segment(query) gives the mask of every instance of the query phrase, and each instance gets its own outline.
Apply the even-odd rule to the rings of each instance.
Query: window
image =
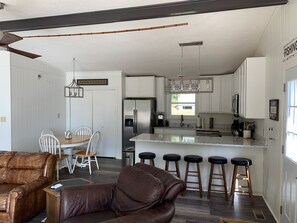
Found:
[[[171,94],[170,102],[171,104],[171,115],[181,115],[194,116],[195,114],[195,94]]]
[[[297,140],[297,80],[293,80],[288,82],[288,91],[287,120],[287,131],[286,152],[286,156],[296,162],[297,162],[297,152],[296,148]]]

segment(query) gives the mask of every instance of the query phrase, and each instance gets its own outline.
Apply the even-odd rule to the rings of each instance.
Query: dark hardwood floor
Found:
[[[261,223],[274,223],[276,222],[273,217],[261,196],[254,196],[254,204],[251,204],[247,196],[241,195],[236,196],[234,205],[231,204],[231,201],[225,201],[224,194],[218,193],[212,193],[211,199],[207,199],[207,195],[205,191],[202,198],[200,198],[198,192],[194,191],[186,191],[184,196],[179,195],[175,203],[176,209],[175,216],[172,223],[219,223],[220,217],[251,221]],[[93,167],[93,171],[92,175],[89,175],[88,168],[76,168],[74,173],[71,176],[66,170],[66,168],[60,170],[60,179],[79,178],[77,177],[88,179],[97,183],[111,183],[116,182],[122,166],[121,160],[102,158],[99,159],[100,170],[96,169],[95,164]],[[29,223],[36,223],[41,221],[45,216],[45,210],[36,217],[29,221]]]

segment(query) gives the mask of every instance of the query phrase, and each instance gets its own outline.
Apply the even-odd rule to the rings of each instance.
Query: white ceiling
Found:
[[[11,44],[11,47],[42,55],[38,60],[44,61],[66,72],[72,70],[72,58],[76,57],[76,71],[104,70],[122,70],[128,74],[154,74],[160,76],[167,76],[176,77],[180,74],[181,50],[178,44],[182,42],[203,41],[203,45],[200,49],[200,72],[198,64],[199,58],[198,47],[185,47],[183,61],[184,76],[194,76],[198,74],[220,74],[233,72],[246,57],[253,56],[261,37],[277,6],[229,11],[155,19],[85,26],[18,32],[14,33],[21,36],[32,35],[112,31],[167,25],[188,22],[187,26],[145,31],[98,35],[49,38],[35,38],[27,39]],[[74,0],[1,0],[7,5],[0,13],[0,21],[76,13],[83,12],[145,5],[172,2],[164,0],[119,0],[115,1],[99,0],[78,1]]]

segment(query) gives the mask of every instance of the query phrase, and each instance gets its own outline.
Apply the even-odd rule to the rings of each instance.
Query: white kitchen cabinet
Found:
[[[233,84],[233,74],[227,74],[229,75],[225,75],[221,76],[221,96],[220,100],[221,104],[221,112],[224,113],[231,114],[232,102],[232,97],[234,93]]]
[[[199,93],[198,96],[198,112],[201,113],[231,113],[232,102],[233,86],[233,74],[231,74],[227,75],[213,76],[213,92],[211,93]]]
[[[236,71],[234,74],[234,85],[236,90],[238,87],[238,92],[234,92],[239,94],[239,116],[250,119],[261,119],[265,118],[265,82],[266,74],[265,61],[265,57],[255,57],[253,58],[247,58]]]
[[[71,100],[71,131],[74,132],[78,128],[82,126],[86,126],[91,128],[93,132],[98,130],[100,133],[100,138],[99,145],[97,149],[97,155],[107,157],[116,157],[116,148],[117,114],[118,107],[117,102],[116,90],[89,90],[84,92],[84,98],[76,98]]]
[[[141,77],[137,76],[139,77],[125,77],[125,96],[126,98],[133,97],[133,98],[138,97],[156,97],[156,81],[154,76],[145,76]]]
[[[165,106],[166,108],[165,101],[165,77],[156,77],[156,91],[157,107],[157,112],[160,112],[165,113]]]

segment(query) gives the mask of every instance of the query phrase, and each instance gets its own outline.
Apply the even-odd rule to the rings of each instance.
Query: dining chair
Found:
[[[75,159],[72,171],[73,173],[75,168],[77,161],[79,157],[83,160],[84,160],[81,164],[80,162],[80,166],[84,165],[88,165],[89,166],[89,170],[90,176],[92,173],[91,166],[91,162],[96,162],[97,169],[99,169],[99,167],[96,155],[97,146],[100,138],[100,133],[101,132],[97,131],[93,133],[89,141],[86,149],[80,151],[75,154]],[[94,159],[92,160],[91,158],[93,157]]]
[[[47,134],[54,135],[51,129],[43,129],[41,133],[41,136]]]
[[[75,135],[92,135],[92,130],[88,127],[80,127],[75,131]]]
[[[67,166],[70,174],[72,174],[72,170],[68,159],[69,155],[65,154],[62,154],[61,149],[60,143],[58,139],[53,135],[49,134],[44,134],[46,135],[41,135],[39,139],[39,145],[42,152],[48,152],[57,156],[57,164],[56,168],[57,172],[57,180],[59,180],[59,169],[60,169],[66,166],[60,166],[61,161],[66,160]]]

